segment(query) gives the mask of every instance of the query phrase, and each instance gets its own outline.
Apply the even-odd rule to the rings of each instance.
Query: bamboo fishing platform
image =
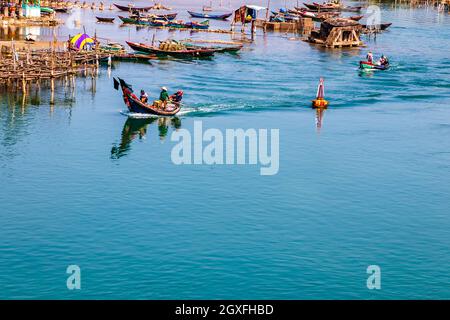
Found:
[[[104,53],[96,50],[90,51],[72,51],[65,49],[64,50],[52,48],[33,50],[23,47],[18,47],[12,42],[10,46],[2,45],[0,53],[0,86],[20,90],[25,94],[29,85],[34,84],[40,85],[41,81],[50,81],[51,90],[54,90],[54,80],[59,78],[66,77],[72,79],[74,84],[76,74],[84,72],[85,75],[91,74],[93,77],[98,68],[100,60],[109,57],[111,53]]]

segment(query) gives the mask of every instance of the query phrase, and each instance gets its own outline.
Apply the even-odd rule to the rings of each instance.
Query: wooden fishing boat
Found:
[[[339,4],[332,4],[334,3],[322,4],[314,3],[312,4],[304,3],[304,6],[313,11],[322,11],[320,12],[329,11],[337,11],[341,9],[343,5]]]
[[[356,16],[351,16],[348,18],[354,21],[358,21],[360,20],[365,16],[363,15],[358,15]]]
[[[304,10],[305,11],[299,11],[298,14],[303,17],[306,18],[310,18],[314,21],[319,22],[321,22],[327,19],[339,16],[341,14],[338,12],[312,12]]]
[[[365,70],[387,70],[389,67],[389,63],[382,65],[373,64],[373,63],[366,61],[360,61],[360,69]]]
[[[166,21],[161,20],[145,19],[139,19],[128,17],[119,16],[119,18],[123,23],[127,24],[131,24],[147,26],[158,27],[167,26],[168,22]]]
[[[69,8],[52,8],[55,12],[62,13],[70,13],[71,9]]]
[[[152,9],[153,8],[152,6],[144,7],[142,7],[126,6],[115,4],[114,2],[114,6],[116,6],[119,10],[124,11],[148,11]]]
[[[348,7],[344,7],[340,10],[342,11],[349,12],[358,12],[362,11],[363,6],[346,6]]]
[[[149,62],[149,60],[154,60],[159,58],[155,55],[154,54],[136,53],[129,53],[126,52],[122,53],[116,53],[112,55],[111,56],[111,60],[114,61],[119,61],[138,62]],[[103,63],[104,63],[108,62],[109,58],[110,57],[104,57],[99,60]]]
[[[205,30],[209,28],[209,21],[207,20],[200,23],[196,22],[185,22],[187,23],[180,21],[172,21],[167,24],[167,27],[172,28],[177,28],[196,29],[201,29]]]
[[[184,24],[184,26],[185,28],[194,29],[206,30],[209,29],[209,21],[207,20],[204,21],[199,23],[197,22],[188,22]]]
[[[100,17],[96,16],[96,18],[98,22],[113,23],[115,19],[113,16],[112,18],[106,17]]]
[[[217,53],[227,53],[225,52],[231,53],[235,53],[239,51],[243,48],[243,45],[236,45],[218,46],[208,47],[204,46],[200,46],[189,43],[184,43],[184,45],[188,48],[206,49],[210,49],[215,51]]]
[[[172,116],[176,114],[180,111],[181,107],[181,103],[172,102],[168,103],[165,109],[160,108],[152,104],[144,103],[140,101],[140,100],[134,93],[131,85],[127,84],[123,79],[119,78],[117,81],[114,77],[114,82],[115,88],[120,84],[122,91],[125,104],[130,112],[134,113],[151,114],[165,116]]]
[[[139,52],[143,52],[160,55],[166,55],[176,57],[206,57],[213,56],[217,49],[195,48],[191,48],[187,47],[186,49],[182,50],[163,50],[158,47],[141,43],[138,43],[126,41],[127,44],[134,50]]]
[[[212,19],[225,20],[230,17],[233,13],[218,14],[206,13],[201,13],[189,11],[188,12],[191,16],[195,18]]]
[[[392,25],[392,23],[380,23],[382,24],[374,25],[363,25],[361,26],[365,29],[377,29],[383,31],[387,29],[388,27]]]
[[[162,20],[166,20],[170,21],[175,19],[177,17],[177,13],[172,13],[168,14],[151,14],[148,16],[146,17],[150,18],[154,18]]]
[[[322,4],[316,3],[314,2],[313,4],[309,4],[305,3],[304,4],[309,10],[317,12],[318,11],[322,12],[333,11],[340,11],[355,12],[359,12],[362,10],[362,6],[349,6],[345,7],[341,4],[337,4],[333,3]],[[302,8],[296,8],[297,10]]]
[[[192,29],[209,29],[209,21],[205,21],[200,23],[196,22],[191,22],[173,21],[169,21],[157,19],[139,18],[127,17],[119,16],[119,18],[123,23],[155,27],[165,27],[177,29],[181,28]]]

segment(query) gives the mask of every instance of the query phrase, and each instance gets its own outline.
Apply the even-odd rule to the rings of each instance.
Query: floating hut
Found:
[[[349,19],[341,18],[331,18],[322,22],[319,30],[314,30],[308,38],[308,42],[322,45],[329,48],[352,47],[362,46],[363,44],[360,38],[362,27],[358,22]]]

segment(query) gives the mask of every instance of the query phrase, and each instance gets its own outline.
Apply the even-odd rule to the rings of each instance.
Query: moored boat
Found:
[[[147,26],[158,27],[166,26],[169,23],[166,21],[161,20],[145,19],[139,19],[128,17],[119,16],[119,18],[123,23],[127,24],[131,24]]]
[[[138,43],[126,41],[127,44],[134,50],[139,52],[143,52],[160,55],[166,55],[176,57],[209,57],[215,55],[213,54],[218,51],[216,49],[194,48],[187,47],[180,50],[168,50],[162,49],[156,46],[148,45],[142,43]]]
[[[350,16],[349,19],[356,21],[362,20],[361,19],[365,16],[363,15],[359,15],[355,16]]]
[[[301,17],[306,18],[310,18],[314,21],[319,22],[321,22],[327,19],[339,16],[341,14],[338,12],[314,12],[303,10],[302,11],[298,11],[298,13]]]
[[[113,16],[112,18],[106,17],[100,17],[96,16],[97,21],[100,22],[113,23],[115,19]]]
[[[328,11],[336,11],[341,9],[343,5],[339,4],[331,3],[322,4],[314,3],[310,4],[308,3],[304,3],[304,6],[313,11],[323,11],[321,12]]]
[[[231,13],[219,14],[205,13],[201,13],[189,11],[188,12],[192,17],[197,18],[212,19],[225,20],[231,16],[233,14]]]
[[[208,47],[204,46],[200,46],[189,43],[184,43],[184,45],[188,48],[195,48],[210,49],[215,50],[216,53],[224,53],[226,52],[231,53],[235,53],[239,51],[243,48],[243,45],[236,45],[218,46]]]
[[[121,87],[123,95],[123,99],[129,111],[133,113],[149,114],[165,116],[172,116],[176,114],[180,111],[181,107],[181,103],[173,102],[168,103],[164,109],[154,105],[142,102],[134,93],[131,85],[127,84],[122,78],[114,79],[114,86],[117,90],[119,85]]]
[[[115,4],[114,2],[114,6],[116,6],[119,10],[124,11],[148,11],[152,9],[153,8],[152,6],[144,7],[142,7],[126,6]]]

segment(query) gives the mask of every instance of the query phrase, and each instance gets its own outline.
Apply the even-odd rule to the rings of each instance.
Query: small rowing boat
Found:
[[[126,6],[115,4],[114,2],[114,6],[116,6],[119,10],[124,11],[148,11],[152,9],[153,8],[152,6],[144,7],[142,7]]]
[[[144,43],[138,43],[126,41],[127,44],[134,50],[139,52],[143,52],[160,55],[164,55],[176,57],[209,57],[215,55],[213,54],[218,51],[215,49],[197,48],[187,47],[183,49],[179,50],[165,50],[155,46],[143,44]]]
[[[219,14],[205,13],[201,13],[189,11],[188,12],[191,16],[195,18],[212,19],[225,20],[231,16],[232,14],[233,13]]]
[[[112,18],[106,17],[100,17],[96,16],[96,18],[98,22],[113,23],[115,19],[113,16]]]
[[[181,107],[181,103],[174,102],[170,101],[164,109],[156,106],[153,104],[143,103],[134,93],[131,85],[127,84],[123,79],[119,78],[114,78],[114,88],[118,89],[119,84],[123,94],[123,99],[129,111],[133,113],[150,114],[165,116],[172,116],[176,114],[180,111]]]
[[[373,64],[373,63],[366,61],[360,61],[360,69],[365,70],[387,70],[389,67],[389,63],[382,65]]]

